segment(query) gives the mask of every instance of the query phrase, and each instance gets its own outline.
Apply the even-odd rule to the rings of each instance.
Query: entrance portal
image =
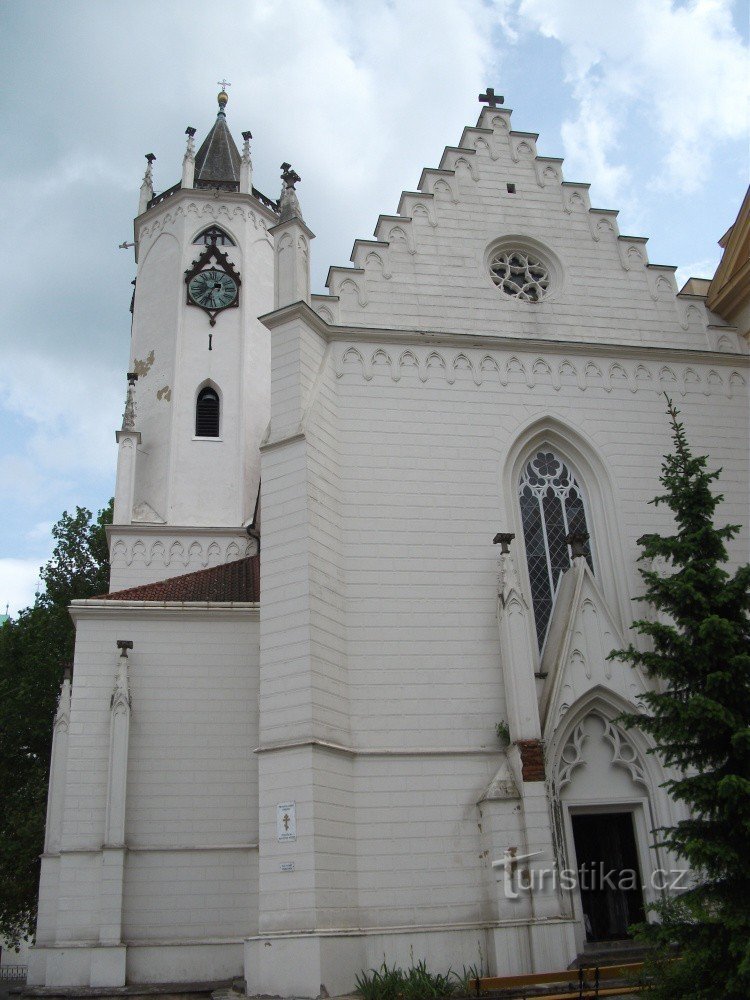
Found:
[[[628,926],[644,920],[643,896],[632,812],[609,812],[596,814],[573,814],[571,818],[578,870],[579,888],[584,916],[587,940],[593,942],[628,938]]]

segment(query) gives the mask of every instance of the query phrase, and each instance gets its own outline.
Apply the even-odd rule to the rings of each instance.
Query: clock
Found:
[[[199,307],[208,313],[211,327],[215,325],[217,315],[224,310],[237,307],[239,303],[240,276],[226,253],[222,252],[215,243],[211,243],[186,272],[185,279],[188,305]]]
[[[188,284],[188,295],[195,304],[204,308],[212,310],[220,310],[231,306],[237,297],[238,293],[238,287],[236,281],[226,272],[213,267],[200,272],[193,277]]]

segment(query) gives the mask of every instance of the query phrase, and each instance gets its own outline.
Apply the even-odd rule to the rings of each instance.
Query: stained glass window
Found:
[[[565,540],[569,533],[588,532],[584,500],[581,488],[566,463],[552,452],[546,450],[537,452],[525,465],[519,481],[519,496],[526,552],[537,635],[541,651],[547,633],[555,595],[560,577],[571,564],[570,549]],[[586,541],[584,548],[586,558],[593,572],[590,542]]]

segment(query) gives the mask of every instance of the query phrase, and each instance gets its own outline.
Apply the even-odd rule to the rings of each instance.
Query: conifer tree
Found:
[[[51,558],[41,570],[42,588],[33,605],[0,626],[0,933],[10,946],[34,932],[45,819],[53,721],[65,663],[72,662],[75,634],[68,608],[72,600],[107,592],[109,580],[109,561],[105,525],[112,522],[112,501],[94,518],[89,510],[79,507],[72,516],[66,511],[51,531],[56,544]]]
[[[631,646],[610,655],[640,668],[658,684],[642,698],[642,711],[622,717],[627,727],[637,727],[652,737],[659,757],[675,776],[664,784],[674,799],[685,804],[691,814],[672,827],[659,829],[660,842],[686,862],[694,874],[693,887],[656,907],[658,922],[641,928],[641,936],[654,946],[652,997],[688,1000],[748,1000],[750,990],[750,564],[729,575],[726,544],[740,532],[737,525],[714,526],[714,514],[723,497],[711,490],[721,471],[706,471],[707,457],[692,455],[678,409],[666,398],[675,450],[664,459],[660,479],[665,491],[650,502],[670,508],[676,526],[673,534],[648,534],[638,539],[647,568],[640,571],[646,585],[644,600],[659,613],[651,620],[634,621],[632,628],[650,641],[643,650]],[[667,960],[675,945],[681,957],[677,962]]]

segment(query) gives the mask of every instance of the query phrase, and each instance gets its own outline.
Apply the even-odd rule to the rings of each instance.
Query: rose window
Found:
[[[493,282],[507,295],[526,301],[536,302],[542,299],[550,284],[550,274],[547,266],[538,258],[523,250],[501,250],[494,255],[490,262],[490,270]]]

